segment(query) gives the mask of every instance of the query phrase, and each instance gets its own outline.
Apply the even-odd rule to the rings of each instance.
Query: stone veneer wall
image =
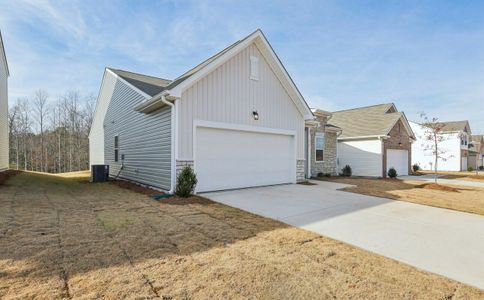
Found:
[[[337,133],[333,132],[325,132],[325,125],[327,122],[327,118],[316,116],[317,120],[321,123],[317,128],[311,128],[310,138],[311,148],[310,167],[311,165],[311,176],[316,178],[319,173],[337,175]],[[323,154],[323,162],[316,162],[316,158],[315,139],[316,133],[324,133],[325,141],[325,148]]]
[[[392,128],[389,134],[390,138],[383,140],[383,154],[382,156],[383,160],[383,164],[382,177],[387,177],[387,172],[388,172],[386,164],[387,160],[387,149],[408,150],[408,166],[409,174],[411,171],[411,166],[412,148],[411,144],[410,137],[406,129],[401,120]]]
[[[323,173],[329,173],[332,175],[336,175],[338,174],[337,165],[337,133],[335,132],[326,132],[325,135],[325,149],[323,154],[324,158],[323,167]]]
[[[299,182],[305,181],[305,160],[297,160],[296,165],[296,181]]]

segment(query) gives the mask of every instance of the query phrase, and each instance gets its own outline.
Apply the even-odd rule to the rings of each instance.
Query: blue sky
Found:
[[[11,72],[9,92],[11,102],[18,98],[31,96],[36,89],[42,88],[48,91],[52,100],[69,89],[78,89],[84,95],[98,93],[104,67],[109,66],[171,79],[176,77],[199,62],[258,28],[262,29],[310,105],[328,110],[335,110],[387,102],[393,102],[413,120],[419,120],[418,112],[423,111],[442,120],[469,119],[474,133],[484,133],[484,5],[483,1],[247,1],[41,1],[0,0],[0,23]]]

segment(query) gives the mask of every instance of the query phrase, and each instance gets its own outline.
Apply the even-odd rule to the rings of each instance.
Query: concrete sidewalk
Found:
[[[203,195],[216,201],[324,235],[417,267],[438,274],[484,289],[484,216],[398,201],[339,191],[337,189],[346,185],[327,182],[317,182],[315,186],[295,185],[285,185],[209,193]]]
[[[438,183],[443,184],[453,185],[457,185],[473,187],[480,187],[484,188],[484,182],[453,179],[447,179],[439,178],[446,175],[438,175]],[[415,176],[410,176],[412,175],[404,176],[400,176],[397,178],[404,180],[410,180],[426,182],[434,182],[435,178],[433,174],[427,174],[429,175]]]

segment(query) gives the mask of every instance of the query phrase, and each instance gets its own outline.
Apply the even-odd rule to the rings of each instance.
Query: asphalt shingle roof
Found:
[[[400,112],[393,112],[392,107],[395,106],[391,103],[351,109],[341,111],[333,112],[332,117],[330,120],[331,124],[339,127],[343,130],[342,135],[338,138],[348,138],[368,136],[380,136],[387,135],[396,123],[404,114]]]
[[[219,52],[204,61],[175,79],[171,80],[135,73],[118,69],[108,68],[112,71],[139,89],[146,93],[152,97],[160,93],[164,90],[169,90],[175,87],[196,73],[204,67],[209,64],[240,43],[249,37],[250,35],[245,38],[236,42]]]
[[[464,131],[468,125],[468,121],[451,121],[449,122],[442,122],[442,124],[444,124],[442,131],[447,132],[462,131],[460,130]]]
[[[159,93],[165,89],[171,82],[170,80],[160,78],[131,72],[118,69],[108,68],[113,72],[131,84],[147,94],[153,96]]]

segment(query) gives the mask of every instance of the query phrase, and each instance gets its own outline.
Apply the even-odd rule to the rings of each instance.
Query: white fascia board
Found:
[[[99,98],[103,89],[105,81],[107,70],[107,68],[105,68],[105,70],[103,73],[103,75],[100,88],[98,94],[98,96],[96,100],[96,105],[95,110],[93,114],[93,118],[92,123],[91,125],[95,122],[97,117],[99,104],[100,100]],[[88,137],[89,138],[90,138],[93,127],[91,126],[90,130]]]
[[[387,135],[372,135],[368,136],[362,136],[350,137],[338,138],[338,141],[353,140],[360,140],[377,139],[382,139],[389,138],[389,136]]]
[[[340,128],[328,127],[327,129],[326,127],[324,128],[325,132],[342,132],[342,129]]]
[[[181,98],[182,92],[191,86],[199,80],[220,66],[252,43],[256,37],[260,36],[260,31],[255,31],[252,35],[236,46],[229,50],[225,53],[213,61],[208,64],[175,87],[169,91],[169,94],[176,97]]]
[[[408,133],[411,138],[415,141],[416,139],[415,133],[414,133],[412,128],[411,127],[410,123],[407,118],[404,112],[401,112],[402,114],[403,121],[404,125],[407,130]]]
[[[314,117],[313,113],[302,95],[292,79],[282,63],[272,47],[262,32],[258,30],[259,35],[258,36],[269,53],[272,59],[277,65],[282,72],[284,77],[285,81],[290,87],[299,101],[298,103],[291,97],[297,106],[301,111],[305,119],[309,119]],[[287,85],[283,83],[283,86]],[[277,76],[277,71],[276,74]]]
[[[7,59],[5,50],[2,35],[0,30],[0,50],[2,53],[3,62],[6,69],[7,75],[7,77],[10,77],[10,74]]]
[[[162,100],[163,95],[167,101],[171,101],[174,102],[179,98],[171,97],[170,96],[167,91],[164,91],[150,99],[139,104],[134,107],[134,110],[139,112],[148,114],[166,105]]]
[[[260,41],[270,55],[270,59],[274,61],[281,71],[284,77],[285,84],[281,82],[286,89],[288,89],[287,84],[291,90],[292,89],[293,93],[289,93],[290,97],[296,105],[296,106],[303,116],[305,120],[308,120],[314,118],[314,116],[303,97],[297,88],[274,51],[261,31],[257,29],[254,33],[239,44],[222,55],[212,62],[207,65],[184,81],[172,89],[167,92],[174,97],[180,98],[183,91],[214,70],[233,57],[248,46],[255,41]],[[294,96],[295,95],[298,101],[295,101]],[[260,52],[264,55],[263,51]]]
[[[118,75],[108,68],[105,70],[114,76],[119,80],[130,87],[138,93],[147,99],[151,99],[153,97],[149,95],[133,85],[127,81],[122,78]]]

